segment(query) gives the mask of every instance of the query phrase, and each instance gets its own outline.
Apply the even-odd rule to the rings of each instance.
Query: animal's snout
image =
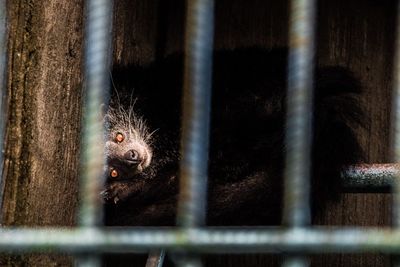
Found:
[[[128,163],[133,164],[139,164],[142,160],[142,159],[139,154],[137,150],[132,149],[132,150],[127,151],[124,156],[124,158]]]

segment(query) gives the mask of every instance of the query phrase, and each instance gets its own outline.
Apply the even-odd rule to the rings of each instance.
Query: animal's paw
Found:
[[[105,203],[109,203],[114,202],[112,203],[117,204],[119,201],[120,200],[117,194],[110,189],[106,189],[102,191],[101,190],[100,194],[102,198]]]
[[[133,181],[122,181],[114,182],[107,184],[105,189],[100,193],[103,200],[107,203],[112,203],[116,204],[120,202],[121,201],[128,199],[129,197],[138,195],[138,193],[143,191],[143,186],[144,188],[145,181],[135,180]]]

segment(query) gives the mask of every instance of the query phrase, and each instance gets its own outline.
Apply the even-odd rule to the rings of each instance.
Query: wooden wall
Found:
[[[77,188],[82,82],[81,64],[82,60],[83,1],[40,0],[8,1],[9,31],[8,47],[9,51],[7,88],[9,99],[8,130],[6,134],[5,166],[2,175],[5,180],[4,206],[2,212],[2,225],[73,225],[75,221],[76,204],[78,199]],[[369,116],[366,122],[366,130],[359,130],[359,138],[371,163],[390,161],[389,156],[390,116],[393,48],[396,0],[321,0],[318,9],[318,61],[320,65],[340,65],[351,69],[364,86],[362,104]],[[185,9],[183,0],[115,0],[114,49],[114,65],[146,64],[183,48],[184,24]],[[215,47],[229,49],[240,47],[258,46],[267,48],[287,46],[288,6],[285,1],[273,0],[217,0],[216,5]],[[341,225],[390,225],[390,196],[377,194],[343,194],[341,200],[327,209],[325,214],[316,220],[316,224]],[[390,257],[380,255],[346,256],[336,255],[314,257],[313,266],[390,266]],[[208,266],[271,266],[268,256],[247,256],[213,257],[208,260]],[[16,261],[0,260],[1,266],[64,266],[72,263],[68,259],[39,257]]]
[[[8,29],[7,85],[8,105],[7,128],[5,141],[4,168],[1,174],[4,181],[4,193],[1,214],[1,225],[26,226],[71,226],[75,223],[78,198],[79,152],[80,142],[82,79],[81,69],[83,30],[83,2],[79,0],[67,1],[22,0],[24,1],[7,1]],[[45,257],[36,255],[31,257],[0,257],[0,266],[66,266],[71,263],[70,258],[55,256]]]

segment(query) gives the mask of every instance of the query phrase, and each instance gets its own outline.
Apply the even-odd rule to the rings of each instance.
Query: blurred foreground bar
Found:
[[[369,253],[367,252],[394,254],[400,252],[400,231],[391,228],[341,227],[315,227],[305,229],[289,229],[273,227],[267,228],[212,228],[193,230],[188,231],[170,228],[148,228],[100,229],[96,228],[66,229],[52,228],[18,229],[0,228],[0,252],[14,253],[35,252],[97,253],[141,253],[165,248],[167,252],[180,252],[184,251],[199,253],[291,253],[295,254],[328,253]]]
[[[285,178],[284,189],[284,197],[283,224],[290,228],[298,228],[307,227],[311,222],[310,199],[310,181],[312,126],[312,106],[313,84],[314,60],[314,43],[316,0],[291,0],[290,5],[289,34],[288,82],[287,91],[287,111],[285,136],[286,156],[284,178]],[[282,266],[287,267],[304,267],[309,266],[309,262],[306,257],[300,257],[293,255],[289,255],[284,261]]]
[[[6,0],[0,0],[0,211],[2,208],[3,194],[4,188],[3,177],[2,173],[3,167],[4,142],[6,122],[7,122],[7,112],[6,108],[7,98],[6,80],[7,58],[7,48],[6,37],[7,33],[6,20]],[[0,214],[0,224],[2,219]]]
[[[205,225],[206,207],[207,176],[209,141],[209,133],[211,102],[211,89],[212,55],[214,27],[214,0],[187,0],[187,7],[186,18],[184,78],[182,133],[182,159],[180,163],[180,190],[177,219],[178,225],[185,229],[191,229]],[[178,266],[185,267],[202,267],[200,258],[192,254],[183,253],[180,257],[176,257],[176,262]]]
[[[90,227],[101,226],[103,219],[102,211],[103,207],[100,198],[100,190],[103,184],[104,148],[103,134],[104,130],[102,116],[100,108],[102,103],[108,103],[109,79],[109,69],[112,32],[111,34],[112,16],[112,1],[108,0],[86,0],[86,7],[85,44],[85,100],[84,104],[82,149],[81,193],[80,209],[78,216],[80,227]],[[80,253],[75,265],[85,267],[92,267],[101,266],[101,259],[97,254],[87,255]],[[95,237],[88,236],[88,240]]]

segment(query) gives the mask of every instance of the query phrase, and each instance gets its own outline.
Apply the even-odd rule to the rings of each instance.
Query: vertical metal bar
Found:
[[[80,222],[80,226],[92,226],[101,224],[102,220],[102,210],[99,192],[102,185],[102,181],[104,161],[103,126],[100,107],[102,103],[107,102],[106,98],[109,87],[109,59],[111,35],[110,31],[111,27],[111,22],[112,2],[108,0],[88,0],[86,8],[87,15],[85,63],[85,82],[86,98],[84,111],[83,140],[83,147],[82,182]]]
[[[185,69],[183,103],[182,157],[180,172],[180,193],[178,213],[178,222],[181,226],[190,228],[204,224],[205,216],[208,157],[211,92],[211,79],[212,57],[214,4],[213,0],[189,0],[187,6],[186,39]]]
[[[314,36],[315,0],[292,0],[291,3],[289,29],[289,54],[287,108],[287,120],[285,141],[287,150],[286,158],[283,221],[286,226],[293,227],[302,227],[310,224],[310,205],[309,201],[310,187],[310,178],[312,127],[312,97],[314,61]],[[284,263],[284,267],[291,267],[308,266],[307,259],[299,257],[289,257]]]
[[[83,126],[82,155],[81,199],[79,219],[80,226],[84,227],[88,227],[101,225],[103,219],[102,206],[99,193],[103,182],[104,150],[103,131],[103,126],[100,107],[102,103],[108,103],[109,77],[108,79],[111,46],[112,4],[113,2],[109,0],[86,0],[85,57],[85,93],[86,97],[85,102]],[[82,256],[78,258],[77,266],[100,266],[100,260],[94,255],[89,255],[84,258]]]
[[[88,267],[101,266],[101,258],[99,257],[88,255],[81,255],[76,258],[76,260],[74,266],[84,267]]]
[[[7,66],[6,61],[6,51],[7,53],[6,44],[6,0],[0,0],[0,211],[2,206],[4,186],[3,175],[2,175],[4,160],[3,156],[4,154],[4,144],[6,121],[7,121],[6,117],[7,111],[6,106],[7,102],[6,73]],[[0,223],[2,222],[2,218],[0,216]]]
[[[145,267],[162,267],[164,261],[165,255],[165,250],[157,250],[159,251],[154,251],[150,252],[147,260],[146,263]]]
[[[289,258],[285,259],[284,264],[283,262],[283,267],[300,267],[307,266],[309,265],[309,261],[303,257],[298,257],[292,256]]]
[[[180,194],[178,206],[178,225],[189,229],[205,224],[206,199],[208,158],[211,93],[212,59],[213,36],[214,30],[214,0],[188,0],[187,4],[185,46],[185,60],[183,106],[182,154],[182,159],[180,169]],[[184,260],[178,262],[180,266],[201,266],[201,261],[195,257],[188,257]]]
[[[394,160],[396,163],[400,162],[400,1],[398,1],[397,11],[396,42],[395,46],[394,77],[394,84],[393,99],[392,103],[393,107],[392,116],[392,121],[394,125]],[[394,187],[393,190],[394,194],[393,199],[393,223],[394,227],[400,227],[400,179],[395,179]],[[393,266],[400,267],[400,260],[397,255],[393,260]],[[395,175],[399,178],[399,175]]]
[[[400,1],[397,8],[397,31],[396,42],[395,49],[396,47],[395,55],[394,78],[393,105],[393,115],[392,119],[394,126],[394,160],[396,163],[400,162]],[[394,193],[393,200],[393,225],[399,227],[400,225],[400,183],[398,179],[395,179],[394,187],[393,189]],[[399,178],[399,174],[395,175]]]

